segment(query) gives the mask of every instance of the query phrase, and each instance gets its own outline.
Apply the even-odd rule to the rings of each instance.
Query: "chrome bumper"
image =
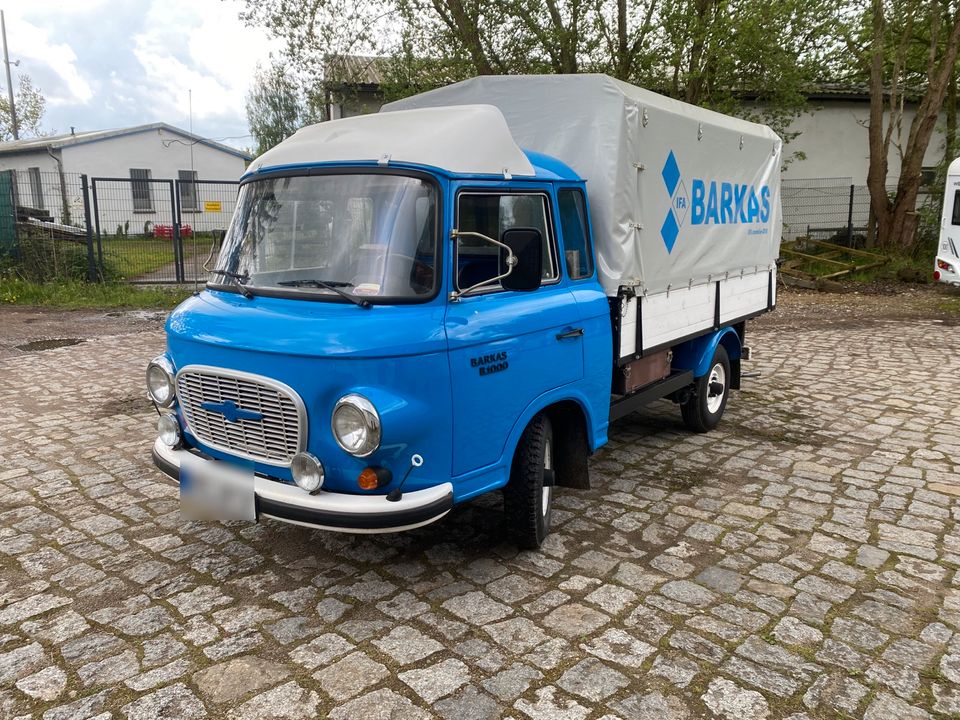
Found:
[[[256,475],[255,488],[257,515],[309,527],[334,531],[366,534],[396,532],[414,529],[432,523],[447,514],[453,508],[453,488],[450,482],[419,491],[405,492],[398,502],[387,501],[384,495],[354,495],[321,491],[314,495],[309,495],[295,486],[272,480]],[[152,453],[156,467],[179,482],[180,458],[190,451],[170,449],[158,439],[155,443]]]

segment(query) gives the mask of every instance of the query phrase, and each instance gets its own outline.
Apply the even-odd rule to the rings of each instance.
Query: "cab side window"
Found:
[[[952,213],[952,225],[960,225],[960,190],[956,190],[955,193],[953,206]]]
[[[544,284],[556,280],[559,276],[555,246],[551,233],[546,196],[539,194],[496,194],[462,193],[458,198],[457,227],[461,232],[475,232],[500,241],[505,230],[513,228],[534,228],[540,231],[543,241],[543,256],[542,277]],[[457,288],[463,290],[496,277],[499,273],[499,248],[480,238],[468,236],[456,238],[456,252]]]
[[[560,216],[560,223],[563,235],[565,260],[568,276],[573,280],[591,277],[593,273],[593,261],[587,225],[586,206],[582,191],[576,188],[564,188],[558,192],[558,201]]]

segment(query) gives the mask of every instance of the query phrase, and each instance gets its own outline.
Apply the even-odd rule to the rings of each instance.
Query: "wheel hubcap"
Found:
[[[708,379],[707,388],[708,390],[706,402],[707,410],[712,414],[718,412],[722,404],[726,389],[726,384],[725,369],[721,363],[718,363],[713,366]]]
[[[546,516],[550,508],[552,498],[553,486],[544,484],[542,489],[541,508],[542,515]],[[552,439],[548,437],[545,441],[544,446],[544,457],[543,466],[545,471],[553,471],[552,452]]]

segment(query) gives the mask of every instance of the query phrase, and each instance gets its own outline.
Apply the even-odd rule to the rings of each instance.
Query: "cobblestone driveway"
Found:
[[[907,719],[960,713],[960,537],[959,331],[928,322],[821,323],[814,309],[807,325],[759,324],[750,337],[762,376],[733,398],[721,427],[706,437],[683,432],[674,407],[664,403],[613,428],[610,445],[592,460],[593,490],[558,493],[552,535],[541,553],[520,553],[502,541],[497,498],[485,499],[428,528],[404,535],[368,538],[334,535],[268,522],[255,526],[180,523],[175,486],[149,463],[153,410],[141,399],[143,363],[163,346],[157,331],[94,339],[76,346],[0,359],[0,717],[85,718],[427,718],[830,718],[842,716]]]

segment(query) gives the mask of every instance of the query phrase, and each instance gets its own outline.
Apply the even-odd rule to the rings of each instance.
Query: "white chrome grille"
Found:
[[[293,456],[305,446],[306,434],[306,415],[302,401],[291,388],[268,378],[222,369],[188,365],[177,374],[177,395],[189,430],[202,442],[216,449],[250,459],[263,461],[277,465],[289,465]],[[202,407],[204,403],[219,405],[230,402],[241,412],[261,414],[263,419],[245,419],[241,417],[231,422],[223,412]]]

